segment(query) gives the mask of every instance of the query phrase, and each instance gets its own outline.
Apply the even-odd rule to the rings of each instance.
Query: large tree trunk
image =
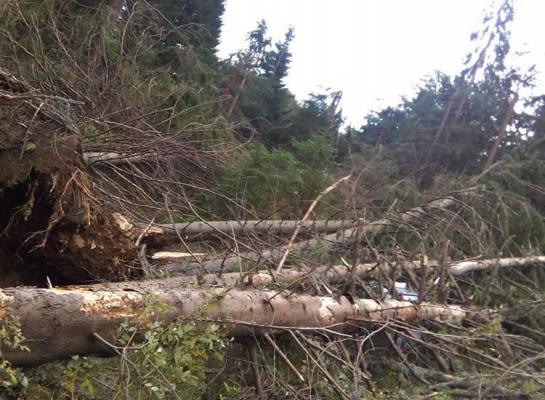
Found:
[[[140,319],[143,311],[149,304],[150,300],[167,306],[166,311],[154,317],[167,322],[180,318],[197,318],[224,322],[231,336],[259,335],[272,329],[292,328],[329,329],[337,331],[352,330],[356,328],[355,319],[385,320],[389,318],[396,318],[409,322],[420,320],[441,320],[456,324],[466,317],[466,313],[461,307],[426,304],[415,305],[406,301],[387,300],[380,302],[368,299],[349,299],[345,297],[317,297],[295,294],[282,294],[272,291],[179,288],[175,279],[52,289],[13,288],[0,290],[0,323],[14,317],[20,320],[22,331],[31,352],[2,350],[6,359],[16,365],[33,365],[73,355],[103,353],[109,350],[96,336],[113,341],[116,330],[122,322]]]
[[[260,253],[254,252],[241,253],[240,255],[229,256],[224,258],[205,261],[201,263],[194,262],[182,264],[172,264],[165,266],[166,270],[172,273],[191,273],[201,267],[210,272],[225,271],[225,272],[237,270],[243,261],[248,261],[256,263],[274,263],[279,261],[283,257],[286,250],[286,246],[282,246],[277,248],[264,250]],[[353,240],[357,231],[357,227],[342,230],[336,233],[330,234],[322,238],[316,238],[295,243],[291,248],[292,253],[296,252],[301,255],[307,254],[319,248],[324,251],[331,248],[335,245]],[[456,204],[458,200],[453,196],[449,196],[431,202],[424,206],[412,208],[399,216],[399,220],[404,223],[408,223],[415,220],[425,214],[427,209],[433,209],[435,208],[444,209]],[[386,226],[391,226],[391,219],[385,218],[367,224],[362,228],[364,236],[378,233]]]

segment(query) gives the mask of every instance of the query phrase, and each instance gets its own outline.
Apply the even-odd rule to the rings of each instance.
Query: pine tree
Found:
[[[400,107],[390,107],[370,115],[361,130],[360,137],[364,142],[375,145],[385,144],[394,147],[403,174],[412,177],[424,187],[431,184],[435,175],[443,171],[471,174],[478,173],[495,158],[494,148],[498,149],[500,155],[509,149],[521,134],[516,128],[523,116],[511,112],[517,90],[532,85],[532,70],[525,74],[512,67],[508,67],[505,61],[510,49],[508,24],[513,18],[513,8],[510,0],[505,0],[495,14],[487,16],[484,21],[485,27],[482,32],[472,35],[472,39],[484,43],[468,56],[465,69],[453,79],[441,73],[427,80],[413,99],[404,99]]]

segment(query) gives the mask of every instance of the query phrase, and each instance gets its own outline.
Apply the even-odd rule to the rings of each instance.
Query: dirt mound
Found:
[[[109,213],[105,212],[99,199],[92,189],[93,185],[87,173],[82,157],[80,136],[71,131],[63,121],[69,117],[62,109],[63,100],[37,93],[0,68],[0,286],[26,284],[46,286],[48,276],[53,284],[80,283],[91,281],[125,279],[131,275],[130,270],[137,258],[132,239],[125,237]]]

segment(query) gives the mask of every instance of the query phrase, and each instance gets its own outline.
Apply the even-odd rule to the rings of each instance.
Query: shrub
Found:
[[[224,170],[221,182],[218,186],[217,191],[235,201],[237,213],[236,217],[242,218],[249,214],[264,218],[299,218],[309,204],[331,181],[331,176],[326,172],[331,161],[332,147],[324,138],[316,138],[303,141],[292,140],[290,150],[278,148],[268,150],[265,146],[258,144],[251,145],[246,153],[237,160],[229,164]],[[216,198],[211,201],[214,212],[218,214],[226,214],[224,200]]]

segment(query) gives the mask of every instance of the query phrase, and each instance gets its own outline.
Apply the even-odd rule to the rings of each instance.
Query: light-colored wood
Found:
[[[177,252],[161,251],[153,254],[151,258],[154,260],[169,260],[198,256],[204,256],[207,254],[203,253],[195,253]]]
[[[229,335],[238,336],[254,336],[285,328],[300,328],[309,330],[324,329],[341,332],[357,330],[357,319],[385,320],[395,318],[411,323],[420,320],[440,320],[459,324],[466,316],[466,311],[460,307],[424,303],[417,305],[405,301],[387,300],[380,302],[369,299],[349,299],[343,296],[335,297],[323,297],[264,290],[212,289],[199,289],[183,287],[174,279],[47,289],[21,288],[0,289],[0,324],[10,318],[19,319],[29,352],[3,349],[3,357],[15,365],[33,365],[76,355],[103,353],[109,350],[98,337],[108,341],[114,341],[116,331],[121,323],[142,318],[142,314],[152,301],[162,305],[160,314],[154,315],[154,319],[171,322],[178,318],[192,318],[205,319],[223,323]]]
[[[174,239],[178,239],[178,235],[187,240],[187,236],[199,235],[199,237],[214,235],[222,237],[230,237],[234,234],[259,233],[281,234],[292,233],[296,230],[299,225],[303,229],[310,230],[314,232],[334,232],[340,229],[345,229],[356,225],[355,220],[310,220],[306,221],[290,220],[246,220],[244,221],[198,221],[185,223],[163,224],[156,224],[151,226],[156,229],[149,232],[150,236],[168,236]],[[137,228],[144,229],[148,224],[136,224]]]

